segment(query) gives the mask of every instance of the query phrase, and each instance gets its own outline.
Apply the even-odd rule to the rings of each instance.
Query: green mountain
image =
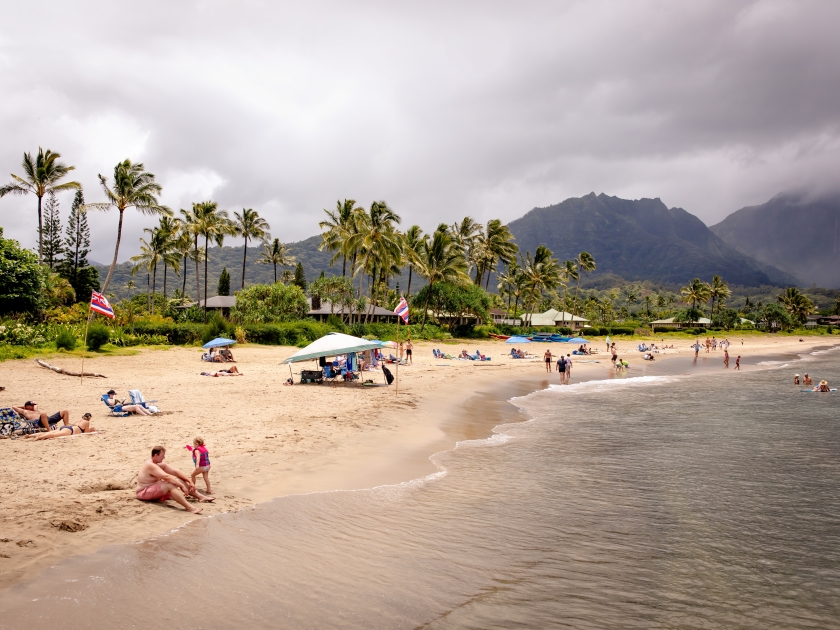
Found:
[[[340,259],[332,269],[329,264],[333,253],[317,249],[322,240],[319,234],[299,242],[287,244],[289,251],[296,261],[302,262],[308,283],[317,278],[323,270],[326,276],[342,274],[342,263]],[[208,297],[216,296],[219,277],[223,268],[227,268],[231,278],[231,294],[241,288],[243,246],[231,247],[218,247],[210,246],[208,260]],[[134,294],[146,292],[146,273],[139,271],[132,276],[132,263],[126,262],[118,264],[108,291],[120,299]],[[274,267],[257,263],[263,250],[262,246],[252,247],[248,246],[246,273],[246,286],[254,284],[268,284],[274,282]],[[186,294],[195,300],[196,291],[195,264],[190,262],[186,271]],[[170,296],[174,289],[182,287],[183,279],[170,269],[167,273],[167,292]],[[109,266],[98,263],[91,263],[99,270],[101,283],[106,278]],[[157,272],[156,291],[163,292],[163,269],[159,267]],[[414,293],[426,283],[413,274],[411,289]],[[403,275],[392,282],[398,282],[404,290],[409,282],[407,269]],[[201,297],[203,300],[203,262],[199,267]],[[127,289],[127,283],[131,280],[136,285],[134,289]],[[278,280],[284,269],[278,267]]]
[[[613,274],[629,280],[649,280],[671,285],[686,283],[696,276],[708,281],[716,273],[732,284],[748,286],[777,285],[793,282],[793,278],[769,264],[762,263],[728,245],[709,229],[700,219],[680,208],[667,208],[660,199],[626,200],[601,194],[591,193],[581,198],[571,198],[559,204],[543,208],[536,208],[508,224],[521,250],[534,251],[539,244],[547,245],[560,261],[572,259],[582,251],[587,251],[594,256],[597,264],[596,275]]]
[[[840,288],[840,204],[840,195],[827,196],[820,199],[808,199],[802,194],[780,194],[761,205],[741,208],[710,229],[726,243],[744,253],[764,263],[773,265],[795,276],[799,285]]]

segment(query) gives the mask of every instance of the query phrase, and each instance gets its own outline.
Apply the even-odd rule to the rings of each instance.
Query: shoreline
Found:
[[[411,481],[439,471],[431,456],[454,448],[460,440],[491,438],[497,425],[510,423],[510,398],[543,389],[557,380],[555,371],[548,378],[541,361],[501,361],[483,365],[466,362],[441,362],[428,356],[439,344],[415,343],[417,365],[402,369],[399,400],[393,394],[393,389],[331,388],[327,386],[273,387],[280,384],[276,364],[296,348],[263,347],[243,348],[240,368],[247,373],[253,371],[253,357],[271,353],[268,363],[274,370],[274,381],[251,383],[275,388],[277,397],[295,392],[314,414],[301,418],[302,407],[290,410],[280,405],[278,419],[291,419],[285,440],[292,448],[265,447],[279,436],[264,435],[261,446],[248,443],[267,431],[261,426],[241,438],[236,448],[218,448],[217,427],[200,418],[198,427],[176,427],[176,433],[188,434],[199,428],[218,454],[219,470],[211,473],[212,482],[223,488],[217,509],[206,514],[234,512],[278,497],[316,492],[358,489]],[[89,479],[76,488],[69,500],[96,514],[81,532],[62,531],[54,522],[87,516],[82,509],[66,517],[30,509],[24,514],[2,516],[5,543],[0,548],[0,592],[27,581],[57,562],[115,544],[130,543],[166,534],[197,519],[178,509],[143,504],[135,500],[132,483],[122,481],[114,491],[95,487],[96,479]],[[15,457],[4,457],[3,469],[15,468],[12,459],[30,463],[42,447],[80,463],[96,456],[98,449],[112,447],[114,428],[129,425],[119,418],[102,419],[98,412],[94,422],[107,432],[80,440],[94,440],[88,445],[65,439],[25,444],[18,441],[0,441],[0,449],[14,445]],[[763,345],[751,344],[750,363],[744,362],[746,369],[761,369],[754,364],[777,356],[797,360],[797,356],[827,345],[822,338],[819,343],[800,343],[791,337]],[[630,378],[677,369],[675,359],[691,356],[684,348],[662,356],[653,365],[636,359],[624,349],[635,370],[618,378]],[[572,383],[614,377],[608,363],[583,363],[604,359],[604,354],[574,363]],[[480,343],[494,359],[505,349],[505,343]],[[178,448],[170,441],[173,464],[188,472]],[[720,372],[705,360],[688,372]],[[96,365],[130,362],[134,357],[108,357]],[[341,427],[323,419],[339,420],[341,403],[349,418]],[[243,379],[203,379],[230,387]],[[323,421],[313,436],[292,435],[309,431],[315,419]],[[546,347],[559,350],[558,344],[533,344],[534,352],[541,354]],[[6,503],[10,488],[0,485],[0,500]],[[158,359],[163,353],[143,352],[135,363],[156,354]],[[106,505],[115,498],[118,504],[114,512]],[[12,544],[30,539],[35,546]],[[23,377],[32,376],[31,369],[22,369]],[[168,423],[176,414],[158,419]],[[161,398],[162,409],[171,406]],[[101,479],[101,473],[86,476]]]

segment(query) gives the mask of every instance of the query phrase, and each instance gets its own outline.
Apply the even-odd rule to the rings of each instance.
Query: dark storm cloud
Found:
[[[0,172],[19,172],[20,155],[41,145],[61,152],[85,186],[87,200],[101,200],[95,174],[108,174],[119,159],[142,160],[164,185],[164,201],[175,209],[209,197],[231,210],[253,206],[270,220],[275,235],[290,241],[315,234],[322,209],[339,198],[386,199],[405,219],[428,229],[462,215],[510,220],[535,207],[593,191],[628,197],[661,197],[669,206],[681,206],[712,224],[743,205],[759,203],[787,188],[821,190],[833,186],[840,149],[840,45],[832,30],[840,15],[834,2],[678,2],[423,3],[422,7],[397,7],[388,3],[309,3],[305,6],[264,2],[148,2],[139,10],[115,3],[47,3],[11,6],[0,29],[0,65],[5,93],[0,101]],[[0,200],[6,234],[34,244],[34,200]],[[94,258],[109,261],[117,217],[105,213],[94,221]],[[151,219],[130,215],[122,258],[136,252],[136,235]]]

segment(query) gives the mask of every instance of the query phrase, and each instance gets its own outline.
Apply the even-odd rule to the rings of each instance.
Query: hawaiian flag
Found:
[[[99,293],[94,291],[92,292],[90,309],[97,313],[113,319],[115,317],[113,309],[105,297]]]
[[[403,319],[406,324],[408,323],[409,315],[409,308],[407,303],[404,297],[401,297],[399,303],[393,312]]]

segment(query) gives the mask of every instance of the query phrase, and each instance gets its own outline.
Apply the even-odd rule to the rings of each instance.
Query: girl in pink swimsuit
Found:
[[[196,437],[193,442],[193,446],[187,445],[186,448],[192,452],[192,456],[195,468],[191,476],[193,485],[195,486],[196,478],[200,472],[205,480],[207,493],[212,494],[209,478],[210,462],[208,449],[205,445],[204,440],[200,437]]]

